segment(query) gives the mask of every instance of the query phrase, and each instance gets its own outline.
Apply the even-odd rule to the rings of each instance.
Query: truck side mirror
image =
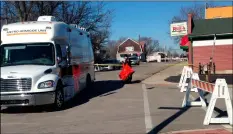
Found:
[[[57,62],[59,67],[61,68],[65,65],[62,64],[62,58],[61,57],[57,57]]]
[[[62,60],[60,59],[62,58],[57,56],[57,61],[58,65]]]

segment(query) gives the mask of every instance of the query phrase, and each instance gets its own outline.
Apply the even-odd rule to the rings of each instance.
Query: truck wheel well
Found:
[[[61,86],[59,87],[63,88],[63,85],[61,79],[59,79],[57,83],[56,87]],[[56,88],[56,90],[60,89],[61,88]]]

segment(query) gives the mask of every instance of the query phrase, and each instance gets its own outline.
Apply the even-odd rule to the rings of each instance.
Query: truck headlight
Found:
[[[38,88],[39,89],[50,88],[54,86],[54,81],[50,80],[49,80],[47,81],[46,81],[39,83]]]

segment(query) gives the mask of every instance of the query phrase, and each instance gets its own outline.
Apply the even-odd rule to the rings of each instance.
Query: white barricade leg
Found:
[[[100,68],[97,64],[95,67],[95,71],[100,71]]]
[[[180,89],[181,87],[180,92],[182,92],[186,91],[185,87],[186,89],[188,85],[188,83],[186,83],[188,77],[187,76],[188,70],[185,70],[185,72],[182,83],[181,82],[181,86]]]
[[[191,85],[189,83],[186,91],[185,94],[182,105],[182,107],[186,107],[188,104],[189,98],[191,87]]]
[[[205,125],[209,125],[211,123],[230,123],[228,124],[232,125],[232,104],[230,96],[228,87],[225,79],[217,79],[215,85],[213,93],[211,97],[210,101],[205,117],[203,124]],[[225,99],[226,106],[228,117],[212,118],[213,111],[216,103],[217,98],[218,99],[221,98]]]
[[[94,71],[97,71],[96,66],[94,66]]]
[[[192,69],[189,67],[188,66],[185,70],[185,74],[181,85],[181,89],[180,92],[183,92],[187,90],[188,82],[186,82],[188,78],[190,78],[193,73]],[[193,91],[197,92],[197,90],[191,88],[191,91]]]
[[[95,66],[95,71],[97,71],[97,66]]]
[[[188,84],[188,85],[184,98],[182,105],[182,107],[191,106],[199,106],[206,107],[206,103],[204,98],[203,91],[200,89],[196,89],[198,90],[199,98],[200,96],[200,101],[194,101],[196,100],[191,101],[189,95],[190,97],[190,91],[191,93],[192,86],[191,82],[192,76],[191,76],[190,80]]]
[[[185,71],[187,68],[187,66],[184,66],[182,72],[181,77],[179,82],[178,87],[181,87],[182,84],[184,79]]]
[[[198,73],[192,73],[192,78],[198,80],[200,80]],[[194,87],[193,88],[192,86],[191,91],[196,92],[198,92],[198,88]],[[202,91],[201,91],[202,93],[204,92]],[[190,78],[190,80],[191,80],[191,79]]]

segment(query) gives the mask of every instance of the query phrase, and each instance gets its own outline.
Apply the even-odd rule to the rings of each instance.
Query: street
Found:
[[[78,133],[97,133],[101,134],[106,133],[119,134],[132,133],[136,134],[137,133],[143,134],[144,133],[162,133],[172,131],[176,131],[184,129],[217,128],[224,128],[220,125],[208,126],[203,126],[202,122],[203,122],[205,111],[200,108],[182,109],[181,107],[183,96],[185,94],[179,92],[179,90],[176,86],[176,81],[179,81],[179,77],[172,80],[165,80],[171,82],[162,82],[158,80],[158,78],[163,79],[166,77],[162,72],[169,73],[169,76],[176,76],[181,70],[183,66],[179,65],[178,67],[170,69],[170,71],[164,70],[169,67],[167,63],[143,63],[139,66],[134,67],[135,71],[132,84],[123,84],[118,77],[119,71],[96,72],[96,81],[93,87],[89,90],[81,92],[74,100],[72,103],[67,104],[65,110],[59,111],[50,111],[43,107],[16,108],[14,109],[3,109],[1,115],[1,132],[4,133]],[[152,75],[157,73],[160,75]]]
[[[111,1],[26,1],[1,1],[0,61],[1,71],[0,84],[1,100],[1,134],[17,133],[30,134],[48,133],[61,134],[233,134],[233,128],[233,56],[233,27],[233,7],[231,2],[223,1],[181,2],[183,1],[171,2],[163,1],[159,2],[135,1],[128,2]]]
[[[43,133],[47,133],[51,132],[58,133],[104,133],[108,132],[117,133],[124,133],[128,132],[135,133],[145,133],[144,117],[143,104],[143,99],[141,86],[140,81],[145,78],[151,76],[155,72],[160,70],[165,67],[167,67],[165,63],[151,63],[147,64],[142,64],[138,67],[134,67],[135,71],[136,71],[133,78],[133,84],[123,85],[118,77],[118,71],[96,72],[96,81],[94,87],[90,91],[86,91],[82,92],[77,96],[72,104],[68,104],[67,109],[62,111],[56,112],[47,112],[42,108],[21,108],[6,110],[1,111],[6,113],[1,114],[2,133],[11,133],[15,132],[20,133],[38,132]]]

